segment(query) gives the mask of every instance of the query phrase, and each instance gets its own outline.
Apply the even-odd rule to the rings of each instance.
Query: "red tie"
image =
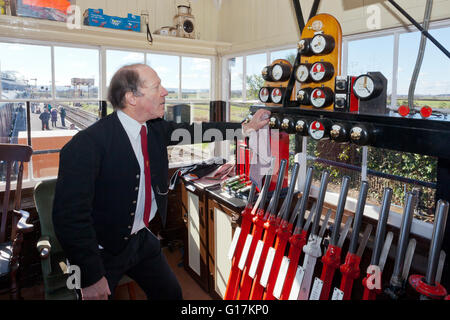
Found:
[[[144,162],[145,184],[145,204],[143,220],[144,224],[148,227],[152,201],[151,181],[150,168],[148,151],[147,142],[147,134],[146,127],[143,125],[140,132],[141,137],[142,155],[143,153]]]

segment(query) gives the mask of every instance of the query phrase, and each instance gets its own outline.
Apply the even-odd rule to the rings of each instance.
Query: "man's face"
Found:
[[[140,95],[136,97],[136,101],[135,110],[140,119],[144,121],[163,117],[165,110],[165,98],[168,94],[168,91],[161,85],[161,81],[155,71],[149,67],[143,66],[138,69],[138,72],[143,85],[139,89]]]

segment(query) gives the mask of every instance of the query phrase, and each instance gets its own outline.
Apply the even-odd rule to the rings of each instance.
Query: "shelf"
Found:
[[[21,39],[70,43],[78,43],[88,45],[118,47],[132,49],[149,50],[211,55],[217,55],[219,52],[231,47],[231,43],[221,42],[217,42],[193,39],[156,35],[152,35],[153,39],[152,45],[147,42],[146,33],[87,26],[81,24],[80,29],[69,29],[66,23],[41,19],[19,17],[0,15],[0,37],[4,37],[18,39],[17,42]]]

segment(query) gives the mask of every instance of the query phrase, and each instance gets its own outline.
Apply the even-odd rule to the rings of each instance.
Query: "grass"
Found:
[[[433,109],[442,109],[442,108],[446,109],[450,109],[450,100],[428,100],[424,99],[422,100],[415,100],[415,104],[421,107],[424,106],[429,106]],[[402,105],[406,105],[408,104],[408,100],[406,99],[402,99],[397,101],[398,106]]]

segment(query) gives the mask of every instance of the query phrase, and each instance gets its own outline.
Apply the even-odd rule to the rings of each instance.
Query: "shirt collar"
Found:
[[[117,114],[120,121],[123,126],[128,133],[135,139],[140,135],[140,131],[143,124],[147,129],[145,123],[141,123],[132,118],[124,112],[121,110],[117,110]]]

